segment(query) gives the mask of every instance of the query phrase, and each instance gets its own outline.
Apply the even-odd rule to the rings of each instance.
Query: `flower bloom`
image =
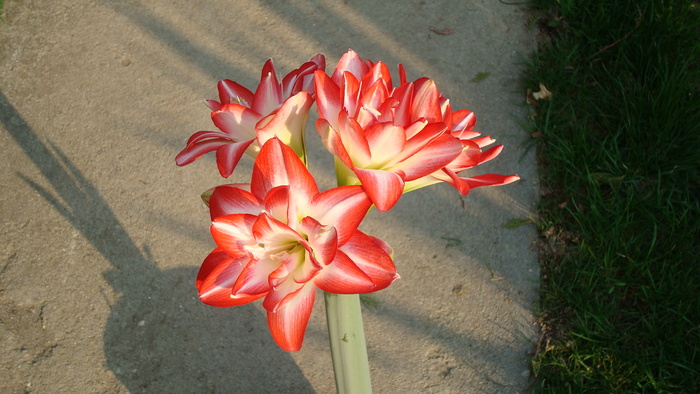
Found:
[[[262,70],[260,82],[255,93],[231,80],[223,80],[218,83],[220,101],[208,100],[207,104],[212,110],[211,117],[214,124],[220,131],[199,131],[190,137],[185,148],[176,156],[176,165],[183,166],[190,163],[206,153],[216,150],[216,160],[220,175],[229,178],[244,152],[255,157],[266,140],[275,136],[291,147],[300,158],[305,161],[305,151],[303,134],[314,94],[313,74],[316,70],[325,70],[325,58],[321,55],[317,55],[308,62],[286,75],[280,84],[272,60],[267,61]]]
[[[463,110],[453,114],[448,100],[440,94],[434,81],[424,78],[407,83],[404,67],[399,66],[400,84],[394,89],[388,68],[382,63],[364,62],[354,51],[349,51],[341,59],[330,77],[322,71],[315,71],[317,102],[320,118],[315,124],[327,149],[336,156],[336,171],[343,184],[362,184],[373,202],[381,212],[391,209],[404,192],[442,181],[450,183],[465,195],[471,187],[509,183],[520,178],[516,176],[491,175],[469,178],[461,178],[456,174],[489,160],[497,155],[503,147],[497,147],[482,156],[481,147],[494,141],[487,137],[474,140],[479,134],[471,130],[472,118],[469,111]]]
[[[465,109],[452,113],[449,104],[441,106],[447,111],[443,115],[443,119],[450,119],[449,133],[460,140],[464,146],[462,152],[451,162],[441,169],[427,176],[408,183],[405,191],[409,191],[443,181],[455,187],[462,195],[466,196],[472,188],[487,186],[498,186],[515,182],[521,178],[517,175],[487,174],[469,177],[461,177],[459,173],[488,161],[498,156],[503,149],[503,145],[497,145],[485,151],[481,149],[495,142],[495,140],[488,136],[482,136],[472,129],[476,123],[476,118],[473,112]],[[441,97],[441,100],[447,100]]]
[[[356,229],[372,204],[361,186],[343,186],[320,192],[312,176],[292,149],[276,138],[271,138],[262,147],[255,161],[250,185],[227,185],[216,187],[208,199],[212,221],[211,231],[217,246],[204,261],[196,281],[200,299],[206,304],[222,307],[241,305],[264,297],[263,306],[267,311],[268,324],[273,337],[280,347],[289,352],[300,349],[315,298],[316,288],[332,293],[349,294],[373,292],[388,287],[397,277],[390,247],[382,241]]]

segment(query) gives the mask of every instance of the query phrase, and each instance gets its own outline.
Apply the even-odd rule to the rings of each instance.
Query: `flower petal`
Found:
[[[218,139],[214,139],[206,140],[189,145],[178,154],[175,159],[177,166],[183,166],[191,163],[206,153],[217,150],[221,147],[230,143],[230,139],[226,138],[222,138]]]
[[[211,117],[214,124],[220,129],[236,141],[250,140],[256,138],[255,125],[264,117],[261,114],[239,104],[229,104],[222,107],[220,110],[212,112]]]
[[[264,65],[261,74],[261,79],[254,96],[251,108],[254,111],[265,116],[277,110],[282,102],[283,101],[281,87],[277,78],[273,62],[270,58]]]
[[[413,107],[412,112],[412,121],[415,121],[419,119],[424,119],[430,122],[442,122],[442,113],[439,102],[439,94],[438,89],[434,81],[426,78],[422,78],[414,81],[414,98],[412,103]]]
[[[324,225],[312,217],[306,217],[302,219],[300,231],[307,236],[308,244],[309,248],[315,262],[321,266],[325,266],[331,263],[335,257],[338,246],[338,237],[337,230],[331,225]]]
[[[521,178],[517,175],[488,174],[472,177],[460,177],[448,168],[444,168],[441,172],[437,172],[431,175],[433,178],[446,182],[456,188],[461,194],[466,196],[472,188],[487,186],[498,186],[508,184],[516,181]]]
[[[197,275],[196,284],[199,293],[199,297],[202,302],[208,305],[220,307],[225,307],[242,305],[260,298],[265,294],[234,298],[231,297],[232,287],[249,259],[247,256],[241,256],[234,258],[225,253],[221,248],[215,248],[205,259]]]
[[[471,188],[486,186],[499,186],[504,185],[520,180],[520,176],[516,175],[486,174],[467,178],[463,178]]]
[[[336,229],[338,238],[338,244],[342,245],[349,239],[358,227],[364,218],[372,203],[363,187],[355,185],[356,186],[342,186],[327,190],[315,196],[309,205],[306,214],[314,218],[323,225],[331,225]]]
[[[364,169],[356,168],[354,171],[371,200],[382,213],[390,209],[396,204],[403,193],[404,187],[404,181],[401,176],[394,172],[380,170]]]
[[[373,291],[377,291],[388,287],[393,281],[399,277],[396,272],[396,268],[392,259],[391,255],[393,251],[390,246],[382,240],[368,235],[358,230],[349,241],[338,250],[345,253],[356,265],[360,269],[373,281],[376,287]]]
[[[411,156],[445,133],[447,127],[442,123],[427,123],[427,121],[417,121],[413,123],[405,130],[407,141],[404,151],[402,154],[405,158]]]
[[[227,141],[231,140],[230,136],[220,131],[199,131],[191,136],[188,140],[186,145],[189,147],[194,144],[201,141],[209,139],[222,139]]]
[[[399,155],[403,150],[406,144],[406,135],[403,127],[399,126],[395,126],[391,123],[377,123],[370,127],[365,133],[366,138],[371,152],[371,166],[374,168],[381,168]]]
[[[344,148],[355,166],[363,167],[371,162],[371,153],[369,145],[364,135],[364,131],[357,121],[350,117],[347,112],[343,110],[339,116],[337,133]],[[346,163],[346,165],[351,166]]]
[[[360,88],[360,84],[358,80],[354,75],[349,72],[345,72],[344,74],[343,84],[341,85],[341,89],[343,93],[342,102],[342,106],[347,112],[353,116],[356,116],[357,114],[359,102]]]
[[[217,84],[220,100],[220,106],[224,106],[231,103],[239,104],[245,107],[250,107],[253,101],[254,96],[252,92],[234,81],[226,79],[221,81]],[[219,108],[211,108],[215,110]]]
[[[314,96],[314,86],[313,75],[316,70],[325,70],[325,56],[318,54],[309,61],[304,63],[297,69],[292,71],[283,78],[282,85],[282,97],[284,98],[289,97],[303,91],[307,91],[310,95]]]
[[[409,181],[423,177],[432,173],[447,165],[457,157],[462,152],[463,144],[456,138],[448,134],[443,134],[422,149],[406,159],[392,167],[392,171],[402,171],[404,174],[404,180]]]
[[[398,101],[398,105],[394,112],[394,124],[403,127],[408,127],[412,122],[411,115],[413,95],[413,89],[414,87],[412,83],[407,83],[400,86],[392,92],[392,97]]]
[[[342,56],[337,65],[332,75],[331,79],[337,85],[341,85],[344,72],[349,72],[355,76],[357,80],[361,80],[365,74],[369,71],[369,66],[363,62],[359,55],[352,50],[350,50]]]
[[[257,221],[257,216],[246,214],[233,214],[214,218],[210,229],[215,242],[223,251],[232,256],[240,256],[247,253],[246,246],[256,244],[252,231],[253,224]]]
[[[382,62],[377,62],[372,66],[362,79],[363,86],[370,86],[378,80],[382,80],[388,90],[393,88],[391,74],[387,66]]]
[[[297,199],[299,204],[303,204],[311,200],[314,195],[318,194],[318,188],[314,179],[292,149],[276,138],[272,138],[264,144],[255,161],[252,174],[251,191],[258,199],[263,200],[269,190],[277,186],[290,185],[290,198]]]
[[[291,295],[289,301],[282,307],[273,312],[268,311],[268,325],[273,338],[280,347],[287,351],[298,351],[301,347],[306,329],[311,313],[315,299],[315,292],[316,288],[311,284],[306,284]]]
[[[316,104],[320,118],[325,119],[335,128],[337,128],[338,116],[343,105],[343,100],[340,89],[338,84],[334,83],[323,71],[316,71],[314,75],[314,79],[316,95]]]
[[[476,118],[475,114],[471,111],[466,109],[461,110],[457,111],[452,114],[452,125],[450,129],[451,133],[460,133],[465,131],[469,131],[475,126],[476,122]],[[476,135],[480,135],[477,132]]]
[[[323,291],[339,294],[358,294],[372,292],[377,290],[377,286],[368,275],[364,272],[343,252],[339,250],[331,264],[323,268],[313,280],[314,284]]]
[[[244,267],[232,288],[231,292],[233,298],[242,298],[254,296],[259,298],[268,293],[271,289],[269,282],[269,277],[275,270],[279,268],[280,261],[264,258],[259,260],[252,260]]]
[[[217,166],[221,175],[227,179],[232,174],[240,159],[251,144],[255,142],[255,140],[247,140],[249,141],[244,141],[226,144],[217,149],[216,158]]]
[[[241,188],[241,185],[223,185],[215,188],[209,199],[210,215],[212,220],[218,217],[233,214],[247,214],[258,215],[262,209],[262,205],[252,193]]]
[[[270,121],[263,127],[257,130],[257,137],[261,147],[269,138],[278,137],[285,144],[291,147],[299,158],[305,161],[304,133],[309,113],[313,100],[310,94],[305,91],[302,91],[286,100]]]
[[[289,186],[277,186],[270,190],[266,196],[264,202],[264,209],[270,216],[283,223],[293,223],[296,219],[296,206],[295,208],[296,201],[290,200],[289,195]],[[289,209],[291,205],[293,209]]]

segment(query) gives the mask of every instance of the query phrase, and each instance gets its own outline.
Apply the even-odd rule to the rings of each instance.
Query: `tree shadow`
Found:
[[[100,193],[61,150],[50,142],[44,143],[2,92],[0,92],[0,123],[41,172],[49,186],[20,173],[16,174],[58,211],[111,264],[112,269],[103,276],[120,296],[112,306],[103,335],[106,365],[130,392],[168,392],[313,392],[312,388],[289,354],[278,348],[270,338],[264,315],[252,306],[222,309],[211,308],[200,303],[196,298],[193,282],[196,275],[195,267],[160,270],[151,258],[148,246],[138,247],[126,231]]]

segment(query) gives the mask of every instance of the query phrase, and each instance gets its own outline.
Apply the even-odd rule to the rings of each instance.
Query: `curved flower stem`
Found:
[[[328,328],[337,392],[339,394],[372,393],[368,360],[361,312],[359,295],[355,294],[348,295],[342,294],[324,293]]]

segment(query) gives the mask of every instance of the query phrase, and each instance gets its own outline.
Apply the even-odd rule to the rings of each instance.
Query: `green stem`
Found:
[[[325,302],[329,336],[337,390],[337,394],[363,394],[372,392],[368,360],[363,327],[359,295],[355,294],[349,295],[341,294],[325,293]]]

